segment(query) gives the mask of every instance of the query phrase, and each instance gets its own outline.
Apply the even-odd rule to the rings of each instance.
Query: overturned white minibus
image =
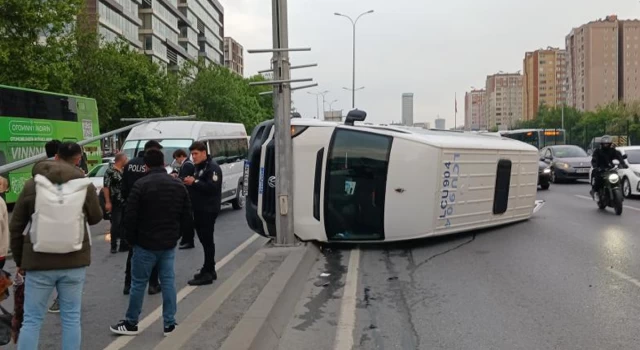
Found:
[[[293,164],[294,233],[301,239],[328,242],[373,242],[406,240],[485,228],[525,220],[531,217],[535,206],[538,170],[538,150],[534,147],[515,140],[479,134],[369,125],[354,125],[354,121],[363,121],[367,114],[358,110],[350,112],[344,125],[299,118],[292,118]],[[245,165],[245,187],[248,191],[246,213],[248,224],[256,232],[265,236],[275,236],[276,193],[275,174],[274,122],[270,120],[258,125],[252,133],[248,159]]]

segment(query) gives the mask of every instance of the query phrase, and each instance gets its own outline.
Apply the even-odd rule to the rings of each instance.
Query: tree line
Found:
[[[207,64],[202,60],[187,63],[175,70],[165,69],[131,47],[123,40],[105,43],[98,34],[96,24],[83,12],[85,0],[48,1],[34,0],[2,0],[0,7],[0,84],[91,97],[97,100],[101,131],[104,132],[125,125],[120,118],[147,118],[171,115],[195,115],[200,120],[243,123],[249,132],[257,123],[272,117],[272,100],[270,96],[259,96],[259,92],[270,91],[270,86],[249,86],[249,82],[265,80],[260,74],[246,79],[219,65]]]
[[[640,144],[640,102],[625,103],[621,102],[614,102],[599,107],[595,110],[583,112],[571,107],[563,106],[549,107],[541,104],[535,119],[517,122],[515,129],[532,128],[558,129],[562,128],[564,114],[564,128],[566,132],[567,143],[578,145],[586,148],[593,138],[608,134],[614,136],[622,136],[629,137],[631,144]]]

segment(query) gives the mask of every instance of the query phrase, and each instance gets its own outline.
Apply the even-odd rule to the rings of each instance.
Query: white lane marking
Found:
[[[358,277],[359,273],[360,252],[357,247],[351,251],[342,299],[339,322],[337,326],[336,338],[334,344],[334,350],[351,350],[354,344],[353,333],[355,326],[356,314],[357,292]]]
[[[640,282],[639,280],[625,274],[621,272],[614,269],[607,269],[610,271],[614,274],[623,279],[637,286],[638,287],[640,287]]]
[[[216,269],[220,269],[230,261],[253,242],[261,236],[254,234],[228,254],[216,264]],[[140,333],[147,328],[162,316],[162,306],[159,306],[142,320],[139,322],[138,327]],[[103,349],[106,350],[118,350],[124,347],[136,337],[119,337]],[[197,288],[196,286],[186,286],[177,293],[177,304]]]
[[[626,205],[623,205],[623,207],[629,209],[637,211],[640,211],[640,208],[638,208]],[[589,200],[594,200],[591,197],[587,196],[579,195],[575,195],[576,197]]]

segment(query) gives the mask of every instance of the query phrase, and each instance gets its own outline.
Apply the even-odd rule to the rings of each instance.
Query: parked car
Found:
[[[547,163],[542,161],[539,161],[538,183],[538,187],[539,185],[542,190],[548,190],[550,186],[551,170]]]
[[[113,162],[108,163],[103,163],[96,166],[90,170],[86,177],[90,179],[96,188],[98,195],[103,188],[104,176],[108,168]]]
[[[551,182],[556,183],[568,181],[574,182],[580,179],[590,179],[591,159],[583,149],[577,146],[571,145],[554,145],[543,148],[540,152],[541,157],[540,160],[546,163],[550,168],[550,178]]]
[[[640,146],[628,146],[624,147],[616,147],[623,155],[627,155],[626,162],[629,167],[626,169],[618,169],[618,173],[622,179],[622,187],[623,195],[627,198],[637,195],[640,195]]]

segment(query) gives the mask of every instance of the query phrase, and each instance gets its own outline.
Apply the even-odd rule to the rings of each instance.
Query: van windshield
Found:
[[[163,147],[162,151],[164,155],[165,165],[170,165],[173,161],[173,153],[179,149],[183,149],[189,155],[189,148],[193,142],[193,140],[187,139],[175,139],[157,140]],[[143,151],[144,145],[148,140],[132,140],[125,142],[122,148],[123,153],[125,153],[129,159],[135,158],[139,152]]]

